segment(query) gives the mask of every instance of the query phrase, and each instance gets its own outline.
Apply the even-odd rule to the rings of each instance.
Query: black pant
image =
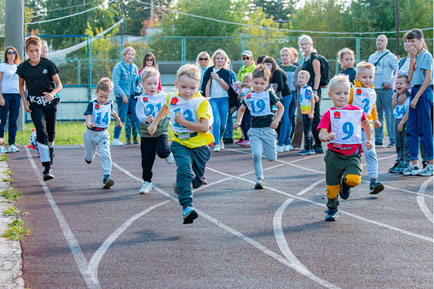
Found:
[[[49,142],[53,142],[55,138],[55,129],[57,113],[57,106],[58,100],[54,99],[51,103],[45,105],[45,106],[34,103],[30,103],[31,117],[35,127],[37,136],[37,142],[41,144],[48,145]]]
[[[303,123],[303,127],[305,144],[305,150],[312,150],[312,130],[313,130],[312,126],[313,120],[309,118],[308,114],[302,114]]]
[[[17,122],[19,115],[20,102],[21,100],[20,94],[2,93],[5,101],[5,106],[0,106],[0,117],[1,121],[0,126],[0,137],[4,137],[4,127],[5,127],[8,115],[9,115],[8,130],[8,141],[9,145],[15,144],[16,135],[17,131]]]
[[[312,124],[312,132],[315,143],[315,147],[322,147],[322,144],[319,138],[319,133],[317,130],[317,128],[320,122],[321,118],[320,114],[320,110],[321,96],[319,95],[320,98],[318,102],[315,103],[314,114],[314,116]]]
[[[143,169],[142,177],[144,181],[151,182],[153,173],[152,174],[152,169],[155,159],[156,154],[161,158],[167,158],[170,153],[168,142],[168,137],[165,133],[157,137],[141,137],[141,142],[142,169]]]

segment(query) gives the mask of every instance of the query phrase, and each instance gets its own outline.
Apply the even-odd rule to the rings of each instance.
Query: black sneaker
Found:
[[[258,181],[255,185],[254,189],[255,187],[255,191],[256,190],[264,189],[265,183],[264,181]]]
[[[384,185],[380,182],[375,181],[371,181],[370,186],[370,190],[369,194],[377,194],[384,190]]]
[[[325,217],[325,221],[336,221],[338,217],[338,213],[337,215],[338,209],[329,209],[325,211],[326,215]]]
[[[233,144],[234,142],[232,138],[224,138],[223,141],[224,144]]]
[[[104,189],[108,189],[112,186],[114,185],[114,180],[109,176],[105,177],[104,176],[103,183],[103,187]]]
[[[91,164],[92,161],[88,161],[86,158],[85,161],[87,164]]]
[[[381,141],[375,141],[375,145],[378,146],[383,146],[383,142]]]
[[[341,185],[339,193],[340,197],[345,200],[349,198],[350,194],[350,187],[345,181],[345,176],[343,176],[341,183]]]
[[[323,150],[322,146],[314,146],[314,152],[317,154],[324,154],[324,150]]]
[[[395,161],[395,163],[393,167],[389,169],[389,173],[399,173],[398,169],[399,163],[399,161]]]
[[[422,161],[423,170],[429,163],[429,162],[424,160],[425,161]]]
[[[52,170],[50,167],[49,169],[45,169],[43,173],[43,180],[46,181],[53,179],[54,179],[54,174],[53,176]]]

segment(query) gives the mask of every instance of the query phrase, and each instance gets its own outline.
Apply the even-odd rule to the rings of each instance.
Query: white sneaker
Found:
[[[118,139],[113,139],[112,144],[112,146],[116,147],[117,146],[123,146],[124,144]]]
[[[0,153],[8,153],[8,151],[4,146],[0,146]]]
[[[281,146],[277,145],[276,148],[277,153],[280,153],[284,151],[283,148],[283,146]]]
[[[284,145],[283,147],[283,151],[286,152],[292,151],[291,150],[290,145]]]
[[[403,171],[403,175],[406,176],[414,176],[418,175],[419,171],[419,170],[418,166],[409,166]]]
[[[139,191],[139,194],[148,194],[152,189],[152,182],[150,182],[144,181]]]
[[[172,152],[170,152],[169,156],[165,158],[165,159],[168,164],[172,164],[174,161],[174,157]]]
[[[13,153],[21,151],[13,144],[11,145],[10,145],[9,149],[9,153]]]
[[[219,146],[220,144],[220,148],[222,151],[225,147],[223,140],[224,139],[221,139],[220,143]]]
[[[294,150],[294,148],[292,144],[289,145],[289,150]]]
[[[433,165],[429,164],[428,164],[425,168],[419,171],[418,174],[420,176],[433,176]]]
[[[219,144],[215,145],[215,146],[213,151],[216,152],[220,152],[220,145]]]

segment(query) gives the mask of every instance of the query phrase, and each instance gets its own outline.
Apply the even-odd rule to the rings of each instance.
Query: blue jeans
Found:
[[[264,180],[262,162],[262,158],[263,152],[266,159],[270,161],[274,161],[277,157],[276,144],[275,140],[277,136],[277,132],[269,126],[264,128],[252,128],[248,131],[248,135],[250,140],[250,145],[252,153],[252,157],[257,181],[261,181]]]
[[[294,131],[295,125],[295,120],[296,102],[296,97],[297,91],[292,91],[292,97],[291,101],[289,105],[289,121],[291,129],[290,130],[290,138],[291,140]],[[284,145],[286,145],[285,142]],[[288,144],[289,146],[289,143]]]
[[[223,97],[221,98],[212,98],[210,99],[210,103],[212,108],[214,121],[212,128],[212,132],[214,137],[215,142],[215,146],[219,144],[224,132],[226,128],[227,120],[228,116],[229,106],[228,98],[227,97]]]
[[[228,113],[228,117],[226,127],[226,129],[223,136],[224,139],[232,139],[233,137],[233,131],[234,133],[233,126],[234,126],[232,114],[230,113]]]
[[[364,130],[362,130],[362,146],[366,161],[367,165],[368,173],[370,178],[375,178],[375,180],[378,176],[378,164],[376,152],[374,144],[370,150],[366,150],[365,141],[367,140],[366,135]],[[374,130],[372,128],[371,131],[371,136]]]
[[[128,98],[128,102],[127,104],[123,103],[122,98],[123,97],[116,97],[116,101],[118,108],[118,115],[122,123],[125,124],[127,117],[128,111],[132,112],[133,117],[133,121],[136,123],[136,127],[140,129],[140,122],[137,117],[135,113],[135,108],[137,100],[137,99],[132,96]],[[122,127],[116,126],[115,126],[113,139],[119,139],[121,133]],[[139,134],[141,134],[140,131],[139,129]]]
[[[283,115],[281,119],[280,127],[280,131],[278,140],[277,145],[281,146],[285,145],[289,145],[290,141],[290,139],[291,129],[292,129],[289,117],[289,108],[292,98],[293,98],[291,93],[290,95],[284,96],[283,97],[283,103],[284,111]]]
[[[4,130],[6,123],[7,118],[9,114],[8,131],[8,141],[9,145],[15,144],[15,140],[17,131],[17,122],[19,114],[20,103],[21,99],[20,94],[15,94],[3,93],[3,97],[5,101],[5,105],[0,107],[0,121],[1,119],[0,128],[0,137],[4,137]]]
[[[375,89],[377,94],[376,107],[378,115],[378,119],[383,125],[383,126],[379,128],[375,128],[375,141],[381,143],[383,142],[384,132],[383,110],[386,118],[386,123],[388,135],[391,143],[395,143],[394,124],[394,120],[392,106],[392,96],[393,92],[392,89],[384,90],[386,89]]]

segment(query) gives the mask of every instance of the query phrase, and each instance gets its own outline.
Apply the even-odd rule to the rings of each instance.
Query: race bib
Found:
[[[402,119],[405,115],[409,107],[410,103],[410,99],[408,97],[405,102],[401,105],[397,104],[396,105],[393,111],[393,116],[397,119]]]
[[[92,119],[91,122],[95,123],[96,127],[101,128],[107,128],[109,125],[112,112],[112,106],[110,102],[107,103],[103,105],[99,104],[95,101],[93,103]]]
[[[363,110],[363,111],[366,115],[370,115],[372,111],[373,107],[376,102],[376,94],[375,90],[371,88],[355,87],[354,86],[353,102],[352,106],[353,105]]]
[[[144,112],[145,116],[153,115],[151,116],[155,118],[157,114],[158,114],[165,102],[165,100],[167,96],[167,94],[163,93],[159,93],[159,94],[151,96],[145,95],[143,95],[139,97],[139,101],[142,102],[145,110]]]
[[[361,126],[362,110],[330,110],[331,125],[332,131],[337,137],[331,142],[339,144],[358,144],[362,142],[361,135]]]
[[[195,132],[175,122],[175,116],[178,112],[182,114],[185,119],[192,122],[198,122],[199,120],[197,115],[197,111],[202,101],[206,101],[204,98],[195,97],[189,100],[185,100],[184,98],[180,97],[175,94],[171,94],[169,101],[169,111],[172,127],[172,128],[176,134],[192,133]]]
[[[246,104],[250,111],[251,115],[256,117],[269,115],[272,114],[270,104],[269,91],[265,91],[261,93],[251,93],[246,96],[245,100],[244,100]]]

